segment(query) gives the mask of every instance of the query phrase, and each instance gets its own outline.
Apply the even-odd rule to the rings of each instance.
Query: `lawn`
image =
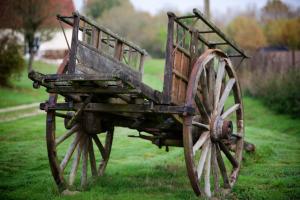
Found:
[[[44,136],[45,128],[45,115],[37,116],[0,124],[0,175],[1,179],[0,186],[0,199],[143,199],[195,199],[186,174],[182,148],[171,148],[169,153],[156,147],[148,142],[137,139],[128,138],[127,135],[137,133],[131,129],[117,128],[109,164],[104,177],[98,180],[84,192],[71,197],[59,196],[49,169]],[[300,120],[293,120],[286,116],[279,116],[269,111],[258,101],[245,97],[245,108],[247,124],[246,128],[247,140],[256,144],[257,150],[255,154],[245,154],[243,167],[238,181],[229,199],[300,199],[300,131]]]
[[[78,199],[82,200],[89,199],[167,199],[196,199],[190,185],[186,172],[183,154],[183,149],[173,147],[168,153],[146,141],[126,137],[137,132],[133,130],[119,128],[115,129],[115,136],[110,160],[104,177],[97,180],[83,192],[73,196],[59,196],[49,169],[45,140],[45,115],[39,115],[0,124],[0,199]],[[260,101],[246,97],[244,99],[246,120],[246,140],[256,144],[257,151],[252,154],[244,154],[244,160],[242,170],[238,181],[228,199],[300,199],[300,120],[292,119],[288,116],[278,115],[268,110]],[[148,60],[145,65],[145,71],[144,82],[159,90],[162,89],[163,60]],[[47,98],[43,88],[35,91],[45,96],[38,96],[32,100],[38,101]],[[24,86],[19,82],[19,87],[34,91],[29,87],[30,81],[23,79]],[[3,104],[3,99],[0,99],[0,104]],[[57,129],[63,129],[59,125]]]

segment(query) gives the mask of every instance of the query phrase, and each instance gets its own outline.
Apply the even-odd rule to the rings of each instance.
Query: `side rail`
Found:
[[[194,9],[193,14],[184,16],[176,16],[173,12],[168,12],[168,30],[166,50],[166,58],[164,79],[163,100],[163,104],[174,104],[179,105],[184,103],[187,86],[190,72],[192,71],[192,67],[196,61],[197,58],[203,53],[205,49],[209,49],[216,48],[220,49],[226,53],[228,57],[234,57],[241,58],[241,62],[244,58],[248,58],[244,52],[230,39],[226,37],[224,33],[211,22],[207,19],[204,16],[198,9]]]
[[[121,71],[140,80],[142,80],[144,59],[146,55],[146,51],[121,37],[104,27],[97,25],[92,21],[81,15],[77,11],[71,16],[57,16],[58,20],[67,24],[73,27],[72,39],[69,58],[68,73],[73,74],[76,70],[76,66],[87,66],[94,69],[99,72],[105,72],[105,70],[109,73],[115,71]]]

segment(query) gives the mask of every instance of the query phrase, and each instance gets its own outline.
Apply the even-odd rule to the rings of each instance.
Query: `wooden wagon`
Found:
[[[73,27],[72,39],[69,51],[56,73],[46,75],[33,71],[29,73],[29,78],[34,81],[34,87],[44,86],[50,95],[47,103],[41,103],[40,108],[47,112],[46,127],[46,137],[49,160],[52,174],[60,191],[70,190],[85,186],[89,182],[88,175],[88,164],[93,178],[103,174],[110,156],[115,126],[126,127],[139,131],[138,137],[148,140],[159,147],[167,147],[172,146],[183,147],[188,176],[195,194],[211,197],[230,190],[236,181],[238,176],[241,164],[244,139],[244,122],[242,97],[237,77],[230,58],[235,57],[246,58],[245,54],[212,23],[206,19],[196,8],[191,15],[178,17],[174,13],[168,12],[168,27],[164,75],[164,83],[162,92],[153,89],[142,82],[143,65],[146,54],[144,50],[76,12],[71,16],[57,16],[58,20]],[[81,179],[76,181],[77,168],[82,162]],[[56,131],[56,123],[64,123],[65,130]],[[65,153],[59,150],[69,140],[70,144]]]

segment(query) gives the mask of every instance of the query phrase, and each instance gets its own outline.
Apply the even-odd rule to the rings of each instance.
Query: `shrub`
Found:
[[[241,70],[239,73],[242,87],[245,95],[256,97],[260,99],[269,107],[277,112],[291,115],[294,117],[300,117],[300,67],[291,67],[288,69],[280,72],[280,71],[272,69],[259,69],[253,70],[249,69]]]
[[[290,70],[283,76],[278,75],[273,77],[273,79],[269,81],[261,88],[263,92],[258,94],[263,100],[267,105],[278,112],[283,113],[290,114],[295,117],[300,117],[300,72],[296,70]]]
[[[4,86],[6,87],[10,86],[9,82],[10,78],[14,75],[19,75],[22,71],[24,67],[24,60],[20,52],[20,47],[17,43],[16,37],[10,36],[11,35],[7,35],[0,38],[0,86]]]

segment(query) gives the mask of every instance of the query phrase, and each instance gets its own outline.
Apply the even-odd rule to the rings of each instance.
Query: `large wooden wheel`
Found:
[[[210,49],[201,55],[193,67],[190,77],[186,97],[186,105],[195,108],[196,114],[192,116],[188,115],[184,116],[183,131],[184,149],[186,165],[189,178],[194,191],[198,195],[202,195],[207,197],[218,196],[228,192],[236,182],[241,164],[242,156],[244,132],[243,119],[243,107],[240,89],[237,78],[230,60],[220,50]]]
[[[86,124],[89,123],[94,123],[93,119],[85,119],[92,115],[88,113],[82,113],[80,117],[70,126],[66,126],[74,113],[69,112],[65,113],[57,112],[53,110],[47,110],[46,127],[46,138],[49,162],[52,174],[60,192],[65,192],[69,193],[70,190],[77,190],[84,189],[90,181],[89,179],[103,175],[109,158],[113,139],[113,127],[108,128],[106,132],[100,134],[94,131],[87,131],[87,125],[95,126],[95,124]],[[48,102],[48,105],[52,106],[56,105],[58,97],[57,94],[50,94]],[[65,73],[67,60],[65,60],[59,68],[57,74]],[[65,124],[63,130],[60,125],[60,131],[57,125],[59,123]]]

